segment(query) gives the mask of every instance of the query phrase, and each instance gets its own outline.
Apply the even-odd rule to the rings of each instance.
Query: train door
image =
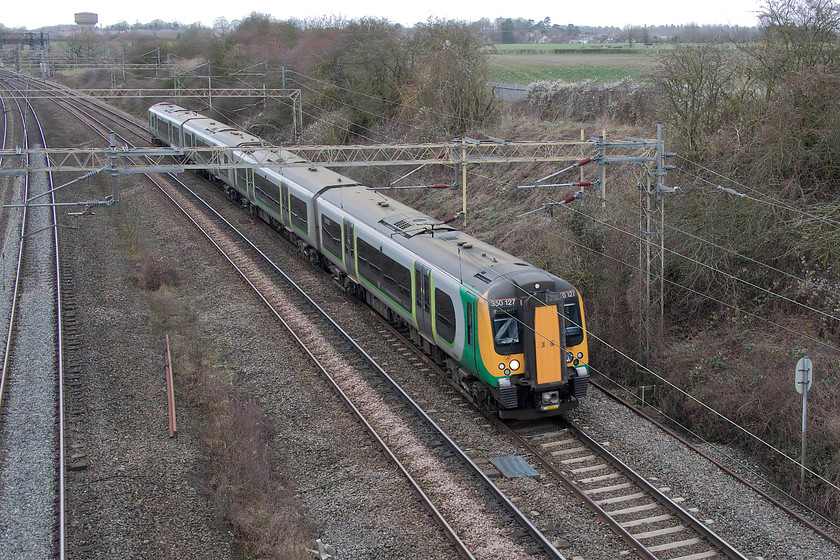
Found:
[[[524,299],[524,313],[525,325],[523,337],[526,367],[526,371],[530,372],[532,384],[538,387],[562,382],[565,369],[565,332],[562,326],[564,322],[557,305],[547,305],[538,300],[535,295]]]
[[[354,224],[345,218],[343,222],[344,248],[344,260],[345,270],[348,276],[356,279],[356,266],[355,243],[355,229]]]
[[[414,266],[415,274],[415,310],[418,330],[425,335],[431,340],[433,337],[432,329],[431,292],[431,270],[416,261]]]
[[[291,222],[289,192],[289,187],[285,182],[281,182],[281,218],[282,222],[287,228],[291,229]]]
[[[245,168],[245,178],[246,176],[245,184],[240,187],[244,190],[244,194],[248,200],[254,200],[254,187],[255,183],[254,174],[254,168]]]

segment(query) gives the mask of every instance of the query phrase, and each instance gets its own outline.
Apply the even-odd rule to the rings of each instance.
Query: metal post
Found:
[[[209,63],[208,62],[207,68],[208,66],[208,103],[210,108],[212,109],[212,105],[211,72],[211,67]]]
[[[462,225],[466,226],[467,220],[467,200],[466,196],[467,184],[467,170],[466,166],[467,156],[466,157],[467,151],[465,140],[461,140],[462,144],[461,153],[462,164],[461,162],[462,172],[462,208],[464,224]]]
[[[585,149],[583,144],[585,141],[585,129],[581,127],[580,133],[581,147],[580,151],[581,159],[584,159],[586,156]],[[584,181],[584,173],[583,166],[580,166],[580,181]]]
[[[802,421],[801,434],[802,442],[800,472],[800,483],[804,489],[805,480],[806,444],[807,420],[807,394],[810,387],[813,382],[813,364],[809,357],[805,356],[797,362],[795,372],[795,387],[796,391],[802,394]]]
[[[112,189],[112,195],[117,213],[121,213],[121,205],[117,204],[119,200],[118,195],[118,187],[117,164],[116,166],[117,158],[117,150],[114,131],[110,131],[109,138],[109,150],[111,151],[110,160],[110,165]]]
[[[657,156],[656,160],[657,168],[657,207],[659,211],[659,240],[658,257],[659,279],[658,283],[659,313],[659,326],[661,327],[664,323],[664,237],[665,233],[664,226],[664,221],[665,207],[664,200],[665,186],[663,181],[665,174],[664,159],[665,155],[663,137],[663,128],[662,123],[657,123]]]
[[[601,202],[602,208],[606,208],[606,179],[605,166],[602,164],[600,167],[600,178],[601,192]],[[603,142],[606,142],[606,129],[602,129],[602,138]],[[606,154],[602,153],[600,154],[603,158]]]
[[[805,483],[805,472],[806,450],[806,437],[807,415],[807,401],[808,387],[805,383],[802,395],[802,423],[801,440],[802,438],[801,447],[801,471],[800,482],[803,488]]]

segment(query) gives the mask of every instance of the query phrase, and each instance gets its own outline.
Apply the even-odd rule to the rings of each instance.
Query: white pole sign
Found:
[[[801,462],[801,473],[800,482],[804,487],[805,470],[806,436],[807,414],[807,394],[813,382],[813,365],[811,360],[806,355],[797,362],[795,374],[795,385],[796,391],[802,395],[803,410],[802,415],[802,439]]]

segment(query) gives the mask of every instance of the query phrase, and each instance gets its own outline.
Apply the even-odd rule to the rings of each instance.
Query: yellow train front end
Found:
[[[587,392],[589,377],[587,336],[582,303],[579,292],[561,280],[560,291],[551,288],[540,290],[541,284],[537,283],[530,289],[524,286],[504,286],[488,290],[478,304],[477,337],[480,349],[477,366],[480,377],[484,377],[497,402],[500,417],[526,419],[557,414],[574,406]]]

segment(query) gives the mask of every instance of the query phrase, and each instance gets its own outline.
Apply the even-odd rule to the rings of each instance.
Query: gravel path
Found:
[[[2,413],[2,444],[0,448],[0,550],[12,557],[20,559],[37,559],[50,557],[54,551],[55,503],[58,467],[56,431],[57,408],[55,367],[57,354],[55,334],[55,266],[51,209],[44,207],[32,207],[27,214],[27,232],[37,232],[25,237],[24,259],[13,338],[13,347],[9,364]],[[29,196],[46,192],[50,186],[45,173],[32,173],[30,177]],[[36,168],[45,165],[43,158],[32,162]],[[9,260],[17,260],[14,253]]]

